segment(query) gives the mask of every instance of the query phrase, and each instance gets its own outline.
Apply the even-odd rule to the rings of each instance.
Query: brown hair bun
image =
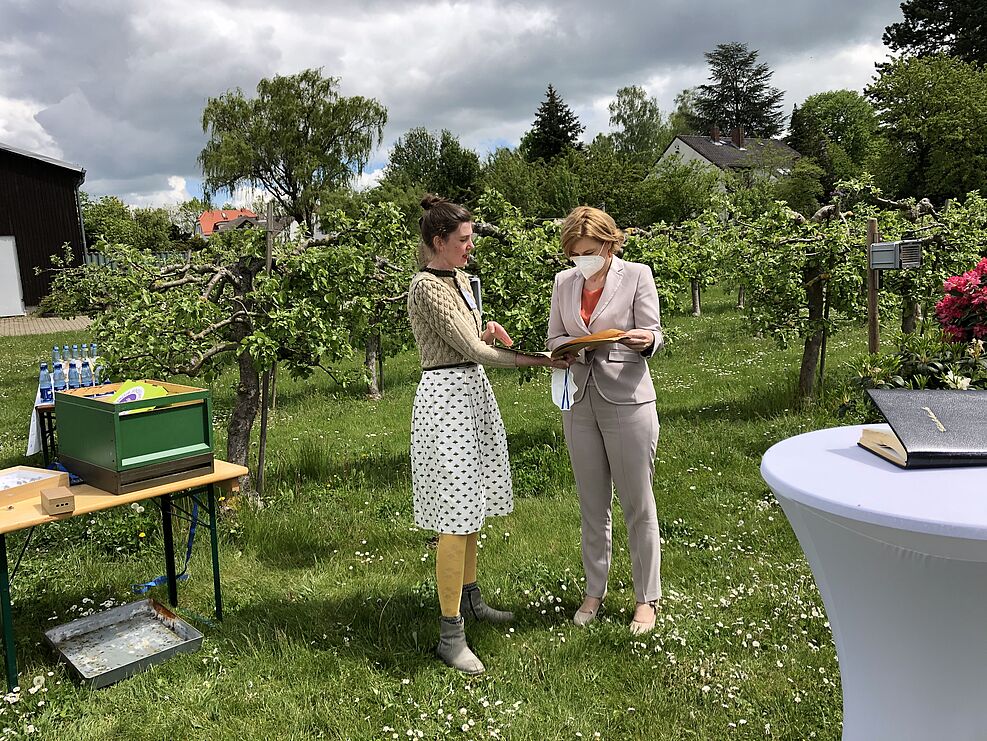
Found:
[[[447,199],[444,198],[435,194],[426,194],[421,200],[420,205],[423,210],[427,211],[443,203],[448,203]]]

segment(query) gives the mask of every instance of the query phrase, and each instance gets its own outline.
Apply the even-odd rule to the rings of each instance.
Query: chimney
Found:
[[[743,148],[745,144],[744,130],[742,126],[736,126],[731,133],[731,140],[734,145],[739,148]]]
[[[719,127],[715,125],[713,125],[710,131],[710,138],[714,143],[719,143],[721,134]]]

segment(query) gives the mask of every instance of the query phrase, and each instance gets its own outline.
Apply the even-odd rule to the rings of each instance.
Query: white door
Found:
[[[14,236],[0,236],[0,317],[7,316],[20,316],[25,314]]]

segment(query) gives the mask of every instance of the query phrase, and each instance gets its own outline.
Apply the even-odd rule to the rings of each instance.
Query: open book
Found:
[[[890,429],[869,427],[863,429],[858,445],[903,468],[918,468],[960,466],[987,466],[987,391],[971,390],[934,390],[872,389],[867,392],[888,422]]]
[[[572,339],[561,345],[551,352],[530,352],[511,347],[504,348],[521,354],[545,356],[557,359],[569,354],[574,354],[584,349],[594,349],[600,346],[615,343],[627,336],[624,330],[609,329]]]

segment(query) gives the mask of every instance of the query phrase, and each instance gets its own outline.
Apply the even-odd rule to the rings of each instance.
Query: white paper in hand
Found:
[[[552,372],[552,395],[553,403],[564,411],[570,409],[576,393],[578,389],[573,380],[573,375],[568,368],[564,369],[555,368]]]

